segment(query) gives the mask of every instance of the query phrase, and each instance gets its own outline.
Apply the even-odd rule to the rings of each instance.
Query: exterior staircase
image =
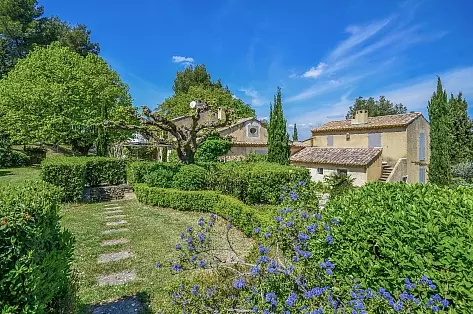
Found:
[[[386,182],[389,176],[393,170],[393,169],[387,162],[383,161],[382,164],[382,171],[380,179],[379,177],[379,182]]]

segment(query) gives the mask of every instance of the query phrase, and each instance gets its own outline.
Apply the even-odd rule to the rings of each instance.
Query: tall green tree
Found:
[[[85,25],[79,25],[74,27],[56,17],[49,18],[43,17],[44,7],[39,5],[37,0],[0,0],[0,77],[9,71],[16,63],[18,59],[26,56],[37,45],[42,46],[46,46],[55,41],[58,41],[84,56],[88,53],[93,53],[98,54],[99,50],[99,45],[90,41],[90,32]]]
[[[174,95],[168,98],[162,103],[158,105],[158,112],[170,119],[190,114],[194,111],[189,107],[189,103],[194,100],[201,100],[207,102],[212,110],[216,110],[220,107],[227,108],[232,110],[232,118],[256,117],[255,111],[250,106],[239,99],[234,97],[228,87],[223,87],[219,78],[217,81],[212,81],[210,74],[207,71],[205,65],[198,65],[194,67],[192,66],[187,67],[183,70],[177,72],[173,87]]]
[[[361,110],[368,110],[368,115],[371,117],[398,114],[407,113],[407,108],[399,102],[399,104],[395,104],[388,100],[384,96],[380,96],[378,100],[376,100],[372,97],[365,99],[362,97],[358,97],[353,105],[349,107],[346,117],[346,119],[354,118],[356,111]]]
[[[268,133],[268,161],[277,163],[285,165],[289,164],[290,150],[289,141],[289,137],[286,126],[287,122],[285,118],[283,113],[281,89],[282,88],[278,87],[276,95],[274,97],[274,106],[271,107],[270,112],[270,119]]]
[[[87,154],[89,150],[96,142],[101,131],[101,141],[111,141],[128,138],[129,134],[104,130],[105,121],[119,121],[131,123],[129,112],[132,108],[132,102],[128,90],[128,86],[122,83],[117,72],[113,71],[103,59],[93,54],[88,54],[85,58],[65,46],[55,43],[47,47],[38,47],[25,58],[19,60],[15,67],[10,71],[8,75],[0,80],[0,111],[4,113],[0,122],[6,129],[14,142],[27,144],[34,142],[61,143],[71,144],[76,151]]]
[[[192,65],[187,67],[183,70],[177,72],[174,80],[173,89],[175,93],[187,93],[191,86],[200,86],[206,88],[216,87],[217,88],[222,88],[222,85],[220,79],[215,82],[211,80],[211,75],[207,71],[206,67],[203,63],[199,65],[193,66]]]
[[[293,141],[295,142],[299,140],[298,137],[298,133],[297,126],[298,125],[294,124],[293,135]]]
[[[430,149],[429,182],[441,185],[448,185],[452,183],[451,160],[452,138],[451,127],[452,129],[452,124],[450,112],[450,104],[447,99],[446,91],[443,89],[440,77],[438,77],[437,88],[428,104],[428,111],[430,123]]]
[[[461,92],[460,92],[456,98],[452,94],[449,101],[452,125],[452,134],[453,140],[451,150],[451,161],[453,165],[471,160],[473,152],[471,151],[473,139],[473,135],[472,130],[473,126],[468,114],[468,105]]]

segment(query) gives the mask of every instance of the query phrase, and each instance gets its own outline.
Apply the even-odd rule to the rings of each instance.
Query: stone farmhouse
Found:
[[[308,147],[302,147],[291,156],[291,164],[309,168],[313,181],[320,181],[326,175],[336,172],[340,174],[350,174],[354,179],[354,184],[359,186],[372,181],[393,182],[426,183],[428,179],[428,167],[430,152],[429,122],[419,112],[373,117],[368,117],[368,110],[356,111],[355,118],[339,121],[331,121],[313,129],[311,138],[302,143]]]
[[[262,155],[266,154],[268,151],[267,143],[268,139],[268,133],[264,123],[252,117],[248,117],[239,119],[232,124],[218,129],[221,137],[230,137],[232,140],[232,146],[228,154],[221,158],[227,161],[241,159],[253,152]],[[201,113],[200,123],[211,121],[215,121],[217,119],[225,119],[225,111],[219,108],[217,112],[207,111]],[[191,118],[185,116],[183,117],[179,117],[172,120],[177,126],[185,125],[191,123]]]

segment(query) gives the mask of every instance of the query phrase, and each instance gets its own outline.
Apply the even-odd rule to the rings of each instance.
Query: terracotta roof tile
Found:
[[[312,129],[312,133],[320,133],[330,131],[345,131],[350,130],[373,129],[378,129],[407,126],[412,122],[418,117],[423,114],[416,112],[415,113],[411,113],[392,115],[372,117],[368,117],[368,123],[362,124],[352,124],[352,119],[337,121],[331,121],[324,124],[318,127]]]
[[[381,148],[331,148],[311,147],[307,147],[298,152],[289,159],[294,162],[299,162],[321,164],[325,164],[349,166],[367,166],[381,154],[382,150]]]

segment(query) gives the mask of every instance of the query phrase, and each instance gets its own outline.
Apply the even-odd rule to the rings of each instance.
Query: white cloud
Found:
[[[265,104],[265,100],[261,97],[259,93],[253,89],[249,88],[240,88],[239,91],[243,92],[245,95],[251,98],[251,100],[250,104],[253,106],[261,106]]]
[[[357,46],[366,41],[375,35],[385,27],[393,20],[393,16],[392,16],[385,19],[378,21],[373,22],[365,26],[351,25],[346,28],[346,32],[351,34],[351,36],[345,40],[340,43],[329,55],[328,60],[331,61],[343,56],[350,52],[353,48]]]
[[[190,65],[194,63],[194,59],[192,57],[174,56],[172,58],[172,62],[175,63],[180,63],[186,65]]]
[[[401,103],[407,107],[409,111],[413,110],[417,110],[417,111],[425,109],[437,85],[437,77],[435,73],[414,81],[407,82],[400,86],[390,88],[386,88],[376,93],[376,95],[384,95],[386,98],[395,103]],[[467,67],[453,69],[439,74],[444,88],[450,97],[450,93],[456,94],[462,90],[464,96],[471,101],[473,100],[473,84],[470,83],[473,81],[473,66]]]
[[[302,75],[302,77],[307,78],[317,78],[323,73],[327,66],[327,64],[322,62],[321,62],[316,66],[318,67],[312,67],[306,72]]]

